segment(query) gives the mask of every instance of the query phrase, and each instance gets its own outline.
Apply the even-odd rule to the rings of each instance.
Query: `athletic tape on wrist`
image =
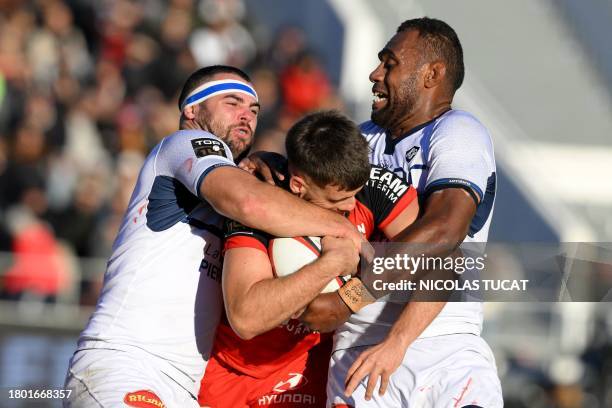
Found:
[[[362,308],[372,303],[376,300],[359,278],[353,277],[344,285],[338,290],[338,294],[350,310],[354,313],[358,312]]]

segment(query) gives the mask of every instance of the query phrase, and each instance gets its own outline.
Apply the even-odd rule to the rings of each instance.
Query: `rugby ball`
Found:
[[[303,267],[315,261],[321,254],[321,238],[317,237],[294,237],[292,238],[275,238],[270,241],[268,251],[273,270],[276,277],[281,277],[291,275]],[[327,284],[320,293],[329,293],[337,290],[349,280],[351,276],[338,276]]]

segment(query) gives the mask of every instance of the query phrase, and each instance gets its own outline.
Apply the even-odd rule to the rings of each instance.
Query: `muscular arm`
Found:
[[[474,200],[468,192],[461,188],[448,188],[432,193],[425,202],[421,217],[396,236],[392,241],[411,243],[427,244],[425,256],[446,256],[459,246],[467,234],[471,222],[476,212],[476,205]]]
[[[272,268],[267,254],[258,249],[246,247],[228,249],[224,259],[222,283],[225,303],[228,319],[233,329],[241,338],[248,339],[272,329],[291,317],[295,313],[304,307],[339,273],[345,273],[340,266],[347,268],[355,267],[358,259],[356,251],[347,240],[343,248],[338,246],[333,253],[324,251],[323,255],[314,262],[305,266],[292,275],[274,279]]]
[[[217,212],[250,227],[265,231],[276,236],[336,236],[350,238],[356,244],[360,243],[362,239],[349,221],[339,215],[308,203],[280,189],[258,180],[243,170],[233,167],[226,166],[215,169],[205,177],[200,186],[200,195],[208,201]]]
[[[407,348],[428,326],[444,307],[445,301],[431,302],[413,301],[408,302],[397,320],[392,326],[384,341],[361,354],[348,371],[346,383],[346,395],[350,395],[365,376],[369,376],[366,398],[371,397],[378,377],[381,377],[380,395],[385,392],[389,377],[400,364]],[[432,193],[426,201],[422,217],[395,237],[396,242],[427,244],[424,251],[419,251],[426,256],[447,256],[460,245],[465,237],[476,210],[475,202],[468,192],[459,188],[449,188]],[[397,279],[422,279],[427,275],[418,272],[412,276],[408,272],[404,275],[395,272]],[[422,294],[417,291],[414,295],[417,299]]]

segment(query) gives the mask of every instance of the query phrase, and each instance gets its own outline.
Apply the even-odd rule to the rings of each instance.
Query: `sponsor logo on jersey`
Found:
[[[204,157],[210,155],[215,155],[224,157],[228,158],[223,145],[219,140],[208,138],[191,139],[191,143],[196,157]]]
[[[315,395],[309,394],[305,394],[285,393],[283,394],[277,394],[267,395],[263,396],[258,399],[258,406],[268,406],[276,404],[285,404],[289,403],[294,404],[302,404],[299,406],[312,405],[316,405],[316,399]]]
[[[124,398],[124,403],[131,407],[142,408],[164,408],[166,407],[155,393],[151,391],[145,390],[140,390],[133,392],[127,393]]]
[[[391,202],[395,203],[409,189],[409,185],[404,181],[393,173],[379,167],[372,167],[368,184],[378,189],[384,193]]]
[[[275,393],[262,396],[258,400],[258,405],[263,406],[267,406],[277,404],[292,403],[290,404],[314,405],[316,402],[316,396],[311,394],[299,393],[294,393],[293,391],[303,387],[308,383],[307,377],[299,373],[288,373],[289,377],[285,380],[282,380],[271,389]]]
[[[282,327],[290,333],[294,335],[302,335],[311,333],[311,330],[304,324],[297,320],[293,319],[292,319],[285,323],[280,325],[280,327]]]
[[[289,378],[286,380],[282,380],[277,384],[273,387],[273,391],[278,393],[282,393],[291,390],[300,388],[308,383],[307,378],[303,375],[299,373],[289,373]]]
[[[405,156],[407,164],[408,163],[415,157],[420,148],[419,146],[414,146],[408,150]]]
[[[224,226],[224,232],[225,238],[235,235],[242,235],[246,234],[249,235],[253,235],[253,229],[249,228],[237,221],[229,219],[226,219]]]

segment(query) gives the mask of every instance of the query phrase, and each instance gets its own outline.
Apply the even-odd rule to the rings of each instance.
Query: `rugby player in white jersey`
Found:
[[[417,189],[422,209],[420,217],[393,241],[419,244],[419,255],[447,256],[462,243],[486,242],[493,208],[496,177],[492,142],[484,126],[470,113],[452,109],[451,102],[464,77],[463,53],[459,40],[451,27],[438,19],[421,18],[405,21],[379,54],[380,63],[370,75],[373,86],[372,120],[360,125],[371,149],[370,162],[391,170],[407,180]],[[341,297],[332,294],[320,296],[302,317],[311,329],[332,330],[337,327],[328,381],[328,405],[335,407],[503,407],[501,389],[492,352],[480,335],[482,324],[482,308],[480,303],[410,302],[406,304],[375,302],[361,308],[366,302],[354,301],[348,296]],[[266,168],[256,156],[245,164],[245,168]],[[415,279],[412,274],[402,278]]]
[[[380,63],[370,75],[373,86],[372,120],[360,126],[371,148],[371,162],[390,169],[408,180],[416,187],[423,204],[421,217],[394,241],[431,245],[431,255],[445,256],[462,243],[486,242],[493,208],[496,174],[492,142],[486,128],[470,113],[452,109],[451,104],[455,91],[461,86],[464,76],[463,53],[458,37],[451,27],[438,19],[420,18],[404,22],[379,54]],[[377,407],[502,407],[504,402],[492,352],[480,335],[482,324],[482,304],[475,302],[449,302],[438,312],[443,303],[410,302],[406,305],[376,301],[351,315],[348,321],[337,330],[328,383],[328,401],[332,406]],[[373,392],[379,379],[379,393]],[[425,328],[423,324],[436,316]],[[445,246],[447,251],[440,251],[440,245]]]
[[[96,309],[79,339],[77,349],[70,363],[65,386],[74,392],[63,404],[69,407],[113,407],[122,406],[145,407],[198,407],[196,397],[222,307],[220,292],[222,217],[227,216],[249,226],[280,236],[310,235],[331,236],[334,248],[353,251],[355,258],[361,238],[350,222],[339,215],[310,204],[286,192],[262,182],[235,166],[233,158],[248,149],[253,139],[259,107],[257,96],[247,75],[238,69],[226,66],[213,66],[198,70],[185,82],[179,101],[181,113],[179,130],[165,138],[155,147],[145,161],[113,248]]]

